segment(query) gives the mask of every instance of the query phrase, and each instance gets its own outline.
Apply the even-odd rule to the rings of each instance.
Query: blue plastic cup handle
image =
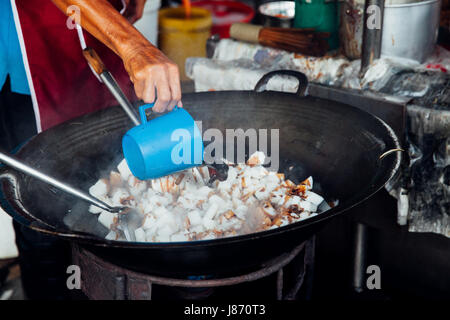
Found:
[[[172,111],[158,116],[149,121],[145,111],[153,107],[155,103],[144,105],[139,107],[139,112],[141,120],[141,124],[129,130],[124,136],[122,140],[123,152],[128,165],[133,175],[141,180],[152,179],[190,168],[201,164],[203,160],[203,155],[204,147],[201,133],[197,125],[191,115],[184,109],[176,106]],[[187,140],[175,141],[172,138],[174,132],[180,129],[187,131],[189,137]],[[181,142],[183,158],[185,154],[188,161],[183,161],[179,162],[180,157],[175,161],[172,157],[172,152],[177,155]]]
[[[148,109],[149,109],[153,108],[155,103],[148,103],[150,104],[143,105],[139,107],[139,112],[141,120],[141,124],[144,124],[148,122],[147,116],[145,111]],[[175,110],[179,109],[178,105],[177,107],[176,105],[173,110]]]

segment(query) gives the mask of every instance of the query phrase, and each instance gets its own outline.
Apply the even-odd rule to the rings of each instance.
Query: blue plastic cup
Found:
[[[139,110],[141,119],[141,124],[129,130],[124,136],[122,140],[123,152],[127,163],[133,175],[141,180],[158,178],[164,176],[183,170],[203,164],[203,157],[204,147],[201,133],[197,125],[191,116],[185,109],[176,107],[170,112],[148,121],[145,112],[146,109],[153,107],[154,103],[140,106]]]

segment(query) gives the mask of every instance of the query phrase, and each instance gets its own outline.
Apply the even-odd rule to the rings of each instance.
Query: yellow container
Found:
[[[206,57],[206,42],[209,37],[212,24],[212,18],[209,11],[202,8],[192,7],[191,15],[188,20],[185,16],[185,12],[183,7],[165,8],[159,11],[159,41],[158,39],[159,48],[172,60],[178,65],[180,70],[181,80],[187,80],[185,73],[185,61],[187,57]]]

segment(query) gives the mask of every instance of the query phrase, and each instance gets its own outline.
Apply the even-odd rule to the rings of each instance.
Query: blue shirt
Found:
[[[3,88],[7,76],[10,75],[11,91],[22,94],[30,94],[30,91],[24,66],[18,37],[14,21],[10,0],[0,0],[0,89]]]

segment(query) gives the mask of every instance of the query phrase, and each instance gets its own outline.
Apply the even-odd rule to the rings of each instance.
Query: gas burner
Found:
[[[83,247],[76,244],[72,244],[72,251],[73,263],[79,266],[81,270],[81,288],[83,292],[89,299],[98,300],[153,300],[156,291],[161,292],[158,296],[174,299],[206,299],[215,295],[224,296],[218,291],[226,287],[232,291],[233,287],[261,282],[271,281],[271,278],[275,278],[275,292],[268,292],[276,295],[276,300],[292,300],[296,299],[300,289],[305,286],[306,298],[311,294],[311,283],[314,259],[314,237],[302,243],[289,252],[269,261],[262,263],[261,268],[252,272],[235,276],[222,278],[210,276],[177,278],[162,277],[136,272],[111,263],[99,257]],[[285,284],[289,284],[289,288],[285,288]],[[267,288],[266,283],[262,287]]]

